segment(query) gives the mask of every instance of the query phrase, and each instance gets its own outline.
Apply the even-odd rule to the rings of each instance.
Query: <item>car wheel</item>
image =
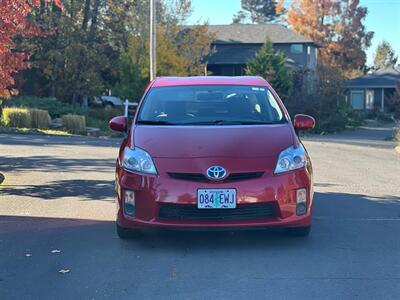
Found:
[[[311,226],[308,226],[304,227],[298,227],[288,228],[286,229],[286,233],[291,236],[305,237],[309,235],[311,228]]]
[[[140,233],[138,229],[134,229],[126,228],[122,227],[117,224],[116,227],[117,234],[119,238],[124,239],[129,239],[137,237]]]

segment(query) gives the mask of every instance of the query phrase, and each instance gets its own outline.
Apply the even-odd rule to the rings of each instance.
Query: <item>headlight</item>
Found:
[[[130,171],[134,171],[149,174],[157,174],[157,171],[150,155],[145,151],[139,148],[132,149],[127,146],[124,150],[121,165],[123,169]]]
[[[306,154],[304,147],[300,144],[296,149],[292,146],[284,150],[280,153],[274,173],[277,174],[290,171],[293,170],[302,168],[307,165],[305,164],[307,163]]]

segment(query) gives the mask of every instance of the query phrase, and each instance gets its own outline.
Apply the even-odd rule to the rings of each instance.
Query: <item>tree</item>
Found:
[[[249,14],[246,12],[242,10],[240,10],[233,16],[232,23],[235,24],[242,24],[246,22],[246,20],[250,18]]]
[[[206,24],[183,28],[178,26],[175,39],[175,43],[177,46],[176,50],[179,55],[183,56],[184,61],[184,65],[185,75],[187,76],[204,75],[205,64],[204,57],[210,54],[211,50],[211,43],[215,40],[215,36],[209,33],[207,24]]]
[[[277,4],[278,4],[276,0],[241,0],[241,4],[242,10],[235,15],[233,19],[233,23],[244,23],[245,20],[249,19],[253,23],[265,23],[270,22],[275,20],[280,16],[276,9]]]
[[[40,89],[40,95],[56,97],[73,104],[84,103],[88,96],[96,96],[111,90],[114,95],[135,100],[139,98],[149,81],[149,0],[63,0],[65,10],[43,9],[43,4],[35,15],[30,17],[38,24],[47,29],[56,28],[51,35],[25,37],[18,42],[18,48],[29,50],[32,54],[32,69],[24,73],[24,81],[29,82],[24,89],[25,94],[36,95]],[[192,11],[191,0],[157,0],[158,38],[158,75],[197,75],[205,73],[202,58],[209,53],[212,40],[206,26],[189,27],[183,25]]]
[[[130,99],[138,101],[143,94],[143,90],[148,83],[149,69],[146,48],[141,46],[141,41],[138,39],[132,39],[129,43],[128,49],[122,52],[118,68],[118,80],[115,86],[115,93],[120,97],[124,99]]]
[[[157,76],[181,76],[200,75],[204,74],[204,65],[203,58],[208,55],[211,49],[211,43],[214,38],[209,34],[207,25],[189,26],[183,25],[189,16],[192,9],[188,0],[170,0],[167,2],[158,2],[159,6],[157,12],[157,17],[159,21],[157,28]],[[149,58],[148,54],[149,50],[148,20],[139,16],[137,19],[132,19],[130,26],[130,31],[129,44],[126,51],[123,51],[122,59],[119,68],[119,79],[115,90],[118,95],[128,98],[138,100],[142,94],[143,90],[149,81]],[[142,1],[132,8],[137,11],[133,15],[142,16],[147,8],[146,3]]]
[[[57,28],[51,36],[45,37],[40,37],[25,38],[20,46],[26,49],[31,49],[32,54],[32,64],[35,72],[28,81],[45,81],[43,88],[49,96],[60,98],[71,103],[78,103],[90,96],[98,95],[113,87],[117,80],[119,62],[121,50],[126,48],[128,39],[126,26],[132,1],[128,0],[86,0],[82,1],[70,0],[64,0],[64,13],[52,10],[41,10],[34,17],[36,22],[44,27]],[[36,94],[37,90],[29,90],[28,94]]]
[[[161,3],[162,5],[162,12],[161,16],[163,25],[174,24],[182,24],[192,15],[193,9],[192,0],[165,0]]]
[[[272,86],[283,99],[286,99],[289,95],[291,91],[292,85],[292,72],[285,67],[286,59],[285,55],[281,52],[275,52],[273,49],[272,42],[267,40],[260,50],[256,55],[256,57],[249,61],[246,68],[246,75],[253,75],[260,76],[268,80]]]
[[[373,32],[367,32],[363,23],[368,11],[366,7],[361,7],[358,0],[294,0],[291,4],[284,19],[293,29],[301,34],[310,38],[323,47],[319,51],[319,62],[324,65],[337,69],[342,75],[346,76],[355,70],[364,69],[366,60],[365,50],[369,47],[373,36]]]
[[[374,59],[374,69],[383,69],[388,67],[393,66],[396,64],[398,58],[395,53],[389,42],[388,42],[384,40],[377,47]]]
[[[332,61],[332,65],[340,67],[343,71],[343,75],[347,77],[356,70],[365,70],[366,58],[366,51],[371,45],[371,41],[375,33],[367,31],[363,23],[368,12],[367,8],[360,6],[360,0],[342,0],[340,22],[336,29],[338,38],[337,56]]]
[[[16,73],[29,67],[26,61],[30,55],[24,51],[15,51],[15,43],[14,39],[19,36],[37,36],[43,34],[43,33],[38,26],[26,18],[41,6],[41,2],[37,0],[2,0],[0,3],[0,97],[7,98],[18,92],[12,88],[15,84],[13,76]],[[61,8],[62,4],[60,0],[54,0],[54,4]],[[51,0],[46,0],[46,2],[51,2]]]

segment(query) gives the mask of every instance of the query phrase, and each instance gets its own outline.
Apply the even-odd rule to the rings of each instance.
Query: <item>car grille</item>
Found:
[[[171,173],[171,172],[167,174],[172,178],[176,179],[192,181],[203,182],[212,182],[212,180],[208,179],[204,174],[198,173]],[[219,182],[231,182],[243,180],[254,179],[263,176],[264,172],[249,172],[245,173],[231,173],[228,177],[221,181]]]
[[[276,206],[273,204],[252,204],[248,205],[241,205],[234,209],[199,209],[195,206],[191,205],[161,205],[159,212],[159,218],[167,220],[191,220],[218,221],[241,220],[250,220],[270,218],[276,216]]]

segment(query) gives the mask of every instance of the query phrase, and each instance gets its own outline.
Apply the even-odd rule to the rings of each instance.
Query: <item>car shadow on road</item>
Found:
[[[43,185],[3,185],[0,192],[2,195],[19,196],[27,196],[37,198],[43,200],[53,200],[65,197],[79,197],[83,200],[97,200],[114,201],[115,196],[114,181],[106,180],[89,180],[77,179],[75,180],[63,180],[50,182]]]
[[[87,158],[68,158],[52,156],[39,155],[41,156],[16,157],[14,156],[2,156],[0,159],[0,171],[4,172],[23,172],[27,171],[50,172],[70,172],[74,171],[97,172],[112,172],[115,167],[115,160],[109,159]]]
[[[381,240],[390,238],[396,239],[392,232],[382,231],[385,227],[396,224],[400,225],[400,197],[393,196],[379,197],[371,197],[359,194],[333,193],[315,193],[313,212],[312,230],[310,236],[305,238],[294,237],[286,234],[282,229],[221,231],[183,231],[165,230],[147,231],[141,236],[135,240],[126,242],[134,248],[139,244],[152,248],[167,248],[176,249],[189,247],[199,249],[212,247],[214,251],[226,249],[246,249],[256,247],[276,249],[282,249],[288,247],[311,247],[324,244],[326,246],[333,242],[346,243],[359,240],[357,244],[362,245],[369,239]]]
[[[43,147],[60,146],[71,145],[78,146],[80,145],[85,146],[108,147],[119,147],[121,142],[121,138],[112,138],[102,139],[94,137],[82,136],[50,136],[27,134],[0,134],[1,144],[6,145],[38,146]]]
[[[371,247],[375,245],[400,248],[400,242],[397,235],[400,223],[400,197],[390,196],[380,198],[357,194],[333,193],[315,193],[313,217],[313,228],[309,237],[302,238],[285,235],[283,231],[279,229],[271,230],[229,230],[223,231],[201,230],[147,230],[130,240],[118,240],[116,235],[114,222],[100,221],[24,217],[18,216],[0,216],[1,227],[0,232],[5,229],[4,224],[17,228],[27,223],[32,224],[21,230],[28,231],[39,228],[53,228],[72,227],[77,229],[62,235],[62,239],[82,239],[81,243],[86,244],[85,239],[98,239],[97,243],[105,244],[116,243],[112,248],[116,249],[121,248],[134,253],[140,250],[150,251],[155,254],[165,251],[178,251],[184,255],[191,251],[200,251],[209,250],[215,253],[222,251],[233,251],[252,250],[256,252],[260,250],[278,250],[293,251],[293,249],[319,248],[327,252],[331,247],[339,249]],[[56,239],[61,238],[58,231],[50,233]],[[88,244],[83,247],[93,247]],[[77,193],[82,192],[81,187]]]
[[[171,285],[171,296],[188,289],[186,295],[192,295],[195,281],[201,283],[201,290],[210,285],[215,289],[223,285],[212,286],[213,281],[220,280],[249,294],[253,289],[263,287],[262,296],[272,289],[278,291],[275,295],[282,295],[282,291],[293,288],[294,282],[299,282],[299,292],[309,289],[321,291],[315,298],[350,298],[349,291],[358,293],[367,285],[380,288],[383,282],[389,282],[371,298],[379,299],[386,298],[396,299],[399,269],[396,264],[400,246],[398,235],[400,228],[400,198],[395,196],[377,198],[364,195],[333,192],[329,193],[315,193],[313,228],[309,237],[305,238],[286,236],[277,231],[227,231],[221,232],[197,231],[148,231],[132,240],[120,240],[115,233],[115,222],[105,221],[19,216],[0,216],[0,286],[6,299],[25,299],[24,290],[33,295],[45,295],[50,299],[93,298],[99,295],[109,295],[113,291],[122,291],[120,296],[110,297],[127,299],[139,291],[146,295],[164,285]],[[295,293],[291,299],[310,298],[308,294]],[[65,276],[57,273],[62,267],[71,271]],[[163,300],[168,293],[162,293],[158,298]],[[60,253],[52,254],[53,249],[57,249]],[[240,294],[238,300],[247,297]],[[310,281],[315,285],[310,288]],[[369,297],[362,295],[362,299]]]

